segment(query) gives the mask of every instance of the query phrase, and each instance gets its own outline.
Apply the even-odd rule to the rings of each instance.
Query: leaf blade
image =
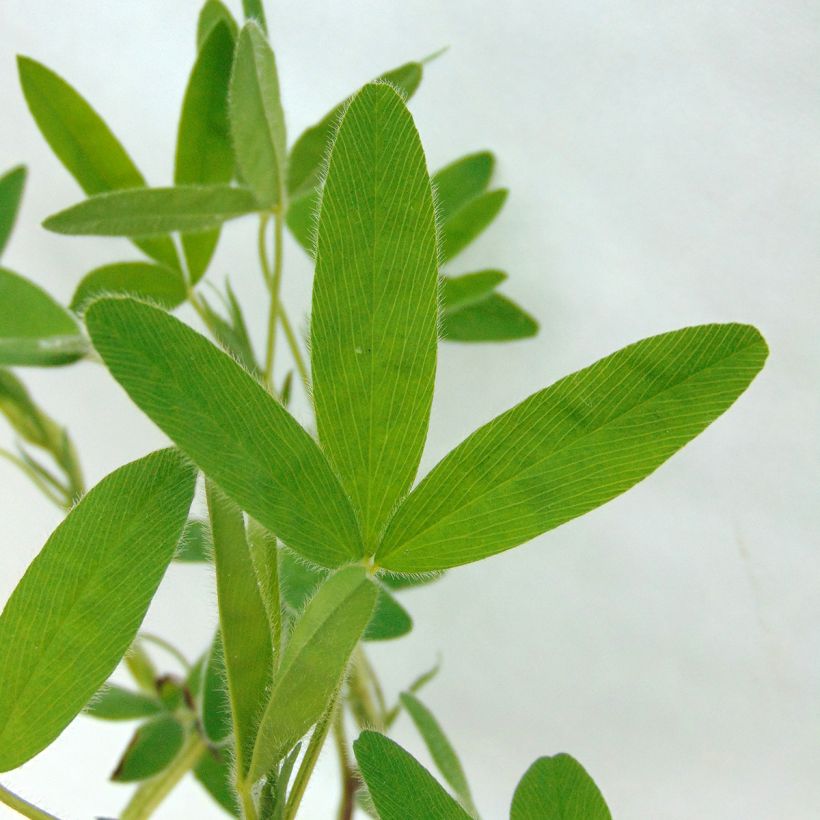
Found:
[[[122,783],[140,782],[156,775],[169,766],[181,749],[184,742],[185,734],[183,727],[173,716],[163,715],[148,721],[137,729],[120,761],[111,776],[112,781]]]
[[[436,196],[439,218],[446,223],[461,208],[485,191],[489,184],[495,166],[495,156],[490,152],[484,151],[461,157],[435,173],[433,177],[433,186]]]
[[[157,715],[162,709],[162,705],[157,699],[139,692],[135,692],[113,684],[106,684],[94,697],[84,709],[84,714],[101,720],[118,721],[132,720]]]
[[[498,293],[491,293],[483,299],[447,312],[442,316],[441,340],[453,342],[490,342],[513,341],[532,337],[537,334],[539,326],[533,317],[509,299]]]
[[[508,194],[508,189],[496,189],[479,195],[468,202],[441,224],[440,239],[441,258],[443,262],[449,261],[476,239],[492,222],[505,204]]]
[[[12,169],[0,177],[0,255],[2,254],[14,226],[19,209],[27,173],[26,167],[21,165]]]

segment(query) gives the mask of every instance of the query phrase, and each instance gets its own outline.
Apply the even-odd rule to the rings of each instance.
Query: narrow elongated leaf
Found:
[[[14,591],[0,617],[0,770],[5,771],[20,765],[46,747],[80,711],[112,672],[134,638],[149,604],[171,558],[185,522],[193,494],[195,471],[174,449],[151,454],[112,473],[87,494],[53,533]]]
[[[248,544],[241,510],[210,482],[205,483],[214,549],[220,625],[233,723],[237,765],[244,776],[247,771],[255,740],[257,722],[264,707],[273,669],[271,639],[267,614],[260,594]]]
[[[3,252],[14,225],[19,208],[27,172],[25,166],[18,166],[0,177],[0,255]]]
[[[233,766],[230,755],[227,749],[209,749],[194,769],[194,775],[196,779],[222,808],[230,815],[234,817],[240,817],[240,811],[238,801],[233,786]]]
[[[483,299],[447,312],[443,315],[440,332],[443,340],[458,342],[470,342],[509,341],[532,337],[538,333],[538,324],[535,319],[513,302],[500,294],[493,293]]]
[[[318,189],[313,189],[290,202],[287,213],[286,222],[293,236],[298,242],[311,256],[315,256],[315,249],[319,207],[321,199]]]
[[[22,89],[29,108],[41,132],[57,157],[76,180],[86,194],[93,195],[120,189],[145,187],[145,180],[117,138],[89,103],[64,80],[45,66],[29,58],[20,56],[18,60],[18,68]],[[157,238],[135,242],[145,253],[163,264],[179,268],[179,259],[170,237]]]
[[[446,220],[441,222],[440,239],[440,253],[442,262],[447,262],[460,252],[491,224],[502,208],[508,195],[508,189],[497,189],[480,195],[469,201]]]
[[[483,270],[453,277],[445,276],[441,278],[441,290],[442,308],[445,314],[452,313],[462,308],[483,301],[508,277],[504,272],[496,270]]]
[[[91,271],[80,281],[71,300],[71,309],[78,313],[82,313],[91,301],[105,295],[130,295],[153,302],[168,309],[176,307],[188,297],[180,271],[148,262],[123,262],[105,265]]]
[[[221,0],[206,0],[200,12],[197,27],[197,48],[201,49],[213,29],[220,23],[225,23],[234,39],[238,36],[238,25],[230,11]]]
[[[213,545],[209,526],[207,522],[199,520],[191,520],[186,523],[175,553],[175,560],[185,563],[203,563],[213,561]]]
[[[217,631],[202,671],[201,721],[206,736],[213,744],[222,744],[231,734],[232,729],[231,716],[231,709],[227,691],[228,687],[223,645],[221,633]]]
[[[433,178],[433,186],[436,196],[439,218],[446,223],[456,212],[470,201],[484,192],[488,186],[494,169],[495,159],[491,152],[480,152],[460,158],[437,172]]]
[[[235,35],[226,21],[217,21],[201,46],[186,89],[178,131],[174,179],[176,185],[209,185],[230,182],[234,174],[235,161],[231,138],[228,111],[228,91],[235,44]],[[219,227],[209,231],[182,235],[182,243],[192,284],[198,282],[207,268],[219,239]]]
[[[398,744],[381,734],[365,730],[353,744],[354,752],[363,778],[381,820],[468,820],[470,816],[444,789],[426,769]]]
[[[767,346],[757,330],[745,324],[703,325],[663,334],[631,345],[537,393],[476,431],[440,462],[407,499],[391,521],[377,556],[384,568],[400,571],[436,570],[475,561],[517,545],[607,502],[646,477],[725,411],[746,388],[765,362]]]
[[[279,551],[275,537],[259,523],[251,518],[248,522],[248,543],[261,599],[268,620],[274,664],[278,663],[282,640],[282,612],[281,591],[279,575]]]
[[[57,233],[73,235],[124,236],[130,237],[155,235],[175,231],[190,232],[203,231],[219,226],[224,222],[259,210],[252,192],[245,189],[221,185],[206,186],[181,186],[166,188],[144,188],[97,195],[53,215],[44,221],[44,227]]]
[[[594,782],[580,764],[567,754],[560,754],[553,757],[543,757],[534,762],[522,778],[516,789],[511,806],[510,820],[611,820],[611,815],[604,799]]]
[[[263,33],[267,34],[267,28],[264,10],[262,0],[242,0],[243,12],[247,20],[252,20],[256,22]]]
[[[170,765],[182,747],[184,740],[184,729],[174,717],[166,715],[152,719],[141,726],[136,732],[111,777],[112,781],[123,783],[137,782],[157,775]]]
[[[85,714],[98,719],[114,721],[125,721],[148,717],[158,714],[163,708],[159,700],[139,692],[135,692],[113,684],[106,684],[94,697],[84,710]]]
[[[376,590],[362,567],[348,567],[335,573],[320,588],[294,626],[273,683],[270,699],[259,728],[250,774],[251,780],[255,780],[269,772],[324,713],[341,682],[351,654],[369,621],[376,599]]]
[[[239,36],[230,84],[230,120],[236,157],[242,177],[251,188],[262,206],[270,207],[283,200],[286,160],[286,134],[284,114],[281,102],[275,56],[260,26],[252,20],[243,27]]]
[[[64,436],[64,432],[59,425],[39,408],[29,394],[25,386],[11,371],[0,368],[0,411],[19,437],[29,443],[44,449],[56,449]]]
[[[366,546],[373,549],[386,519],[415,476],[426,437],[436,366],[438,281],[435,224],[432,195],[422,147],[412,119],[400,96],[388,84],[370,84],[355,96],[345,112],[330,157],[319,222],[311,331],[315,405],[319,438],[334,463],[359,515]]]
[[[0,268],[0,365],[62,365],[75,361],[85,355],[88,346],[73,316],[37,285],[5,268]]]
[[[458,756],[437,720],[426,706],[415,695],[405,692],[400,695],[401,702],[416,726],[441,774],[453,790],[463,807],[473,816],[477,814],[466,776]]]
[[[315,189],[319,182],[328,152],[342,114],[350,99],[348,98],[336,106],[317,123],[303,132],[293,145],[288,165],[288,189],[294,199]],[[421,82],[423,70],[422,64],[418,62],[409,62],[384,73],[374,80],[387,82],[401,93],[405,101],[409,101]]]
[[[237,364],[195,331],[158,309],[126,298],[96,301],[86,312],[86,321],[96,348],[114,375],[135,402],[236,503],[297,552],[321,565],[336,566],[361,557],[363,550],[352,508],[329,464],[315,442],[275,400]]]

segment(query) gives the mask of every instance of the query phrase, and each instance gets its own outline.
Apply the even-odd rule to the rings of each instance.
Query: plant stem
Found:
[[[298,340],[292,325],[283,305],[280,303],[278,315],[282,325],[288,345],[294,359],[296,367],[305,389],[308,396],[310,396],[311,390],[310,376],[307,367],[305,359],[299,346]]]
[[[134,794],[122,814],[120,820],[144,820],[149,817],[188,772],[194,768],[207,750],[207,745],[199,735],[194,732],[189,737],[182,749],[168,769],[140,786]]]
[[[267,263],[264,240],[264,228],[267,222],[264,218],[260,224],[260,256],[266,280],[269,286],[271,300],[269,313],[264,376],[266,383],[272,388],[272,381],[274,362],[277,322],[280,311],[280,295],[283,261],[283,232],[284,222],[281,207],[274,211],[274,244],[273,249],[274,257],[272,273]]]
[[[337,708],[333,723],[333,732],[339,759],[342,784],[342,792],[336,820],[352,820],[355,804],[355,796],[359,783],[349,758],[347,740],[344,722],[344,712],[343,708]]]
[[[191,664],[179,649],[178,649],[165,639],[148,632],[140,632],[138,637],[143,640],[153,644],[162,649],[176,659],[187,673],[191,671]]]
[[[57,506],[65,510],[70,504],[66,498],[61,498],[56,495],[48,485],[43,478],[38,475],[32,468],[21,459],[12,453],[0,447],[0,457],[4,458],[20,469],[45,496]]]
[[[258,813],[253,799],[252,790],[252,784],[249,784],[238,776],[235,784],[235,788],[239,799],[242,812],[242,820],[258,820]]]
[[[17,795],[0,785],[0,802],[12,808],[19,814],[32,820],[59,820],[55,816],[48,813],[29,803]]]

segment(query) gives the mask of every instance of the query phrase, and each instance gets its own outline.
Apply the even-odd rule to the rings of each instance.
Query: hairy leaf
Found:
[[[73,316],[37,285],[5,268],[0,268],[0,365],[62,365],[75,361],[85,355],[88,346]]]
[[[398,744],[381,734],[365,730],[353,744],[355,755],[363,778],[381,820],[469,820],[470,816],[442,787],[426,769]]]
[[[274,680],[269,702],[260,725],[249,778],[255,780],[269,772],[324,713],[341,682],[351,654],[369,621],[376,600],[376,590],[362,567],[348,567],[333,574],[319,589],[295,624]]]
[[[3,252],[14,225],[19,208],[27,172],[25,166],[18,166],[0,177],[0,255]]]
[[[235,35],[227,21],[217,21],[211,28],[199,51],[187,85],[178,130],[174,178],[175,185],[209,185],[230,182],[234,174],[235,161],[231,138],[228,111],[228,91],[235,44]],[[182,235],[181,239],[187,262],[191,282],[196,283],[201,278],[208,266],[219,239],[219,227],[208,231]]]
[[[108,678],[133,640],[176,546],[193,496],[195,471],[175,450],[162,450],[126,465],[105,478],[81,500],[52,534],[15,589],[0,618],[0,770],[7,771],[27,761],[54,740]]]
[[[261,206],[270,207],[283,200],[287,157],[285,120],[281,102],[275,56],[260,26],[252,20],[243,27],[239,36],[230,84],[230,120],[236,158],[243,178],[255,193]]]
[[[104,265],[89,272],[79,283],[71,301],[71,310],[81,314],[90,302],[102,296],[119,295],[131,295],[157,304],[168,309],[176,307],[187,298],[186,288],[180,272],[174,269],[148,262],[124,262]]]
[[[236,503],[297,552],[321,565],[336,566],[358,558],[363,554],[360,536],[351,506],[331,468],[314,441],[266,391],[235,362],[186,325],[157,309],[129,299],[98,300],[86,311],[86,321],[97,351],[137,405]]]
[[[474,342],[508,341],[532,337],[538,333],[538,324],[535,319],[513,302],[500,294],[493,293],[483,299],[444,313],[441,326],[441,338],[447,341]]]
[[[313,189],[293,200],[289,204],[286,219],[287,225],[295,239],[311,256],[315,255],[316,234],[318,221],[318,212],[321,199],[318,189]]]
[[[726,410],[746,388],[765,362],[767,346],[757,330],[743,324],[699,326],[662,334],[631,345],[537,393],[476,431],[439,463],[406,500],[391,521],[377,555],[380,564],[390,570],[411,572],[441,569],[475,561],[517,545],[607,502],[646,477]]]
[[[611,820],[611,815],[602,795],[591,778],[579,763],[567,754],[560,754],[553,757],[540,757],[527,771],[516,788],[511,807],[510,820]]]
[[[113,684],[106,684],[93,698],[85,708],[84,713],[92,717],[104,720],[117,721],[124,721],[153,716],[163,710],[162,703],[158,699],[139,692],[135,692]]]
[[[184,729],[174,717],[167,715],[154,718],[138,728],[111,777],[112,781],[123,783],[143,781],[160,773],[169,766],[181,749],[184,741]]]
[[[145,187],[145,180],[119,141],[102,119],[83,97],[64,80],[45,66],[29,58],[20,56],[18,60],[18,68],[22,89],[29,108],[41,132],[55,154],[88,196],[121,189]],[[179,260],[172,240],[166,236],[134,242],[148,255],[163,264],[178,268]]]
[[[213,561],[213,547],[210,530],[208,523],[200,520],[190,520],[186,524],[177,547],[175,555],[175,560],[185,563],[201,563]]]
[[[411,116],[399,95],[385,83],[367,85],[348,105],[331,152],[319,223],[311,331],[314,395],[319,438],[335,465],[359,515],[366,546],[372,550],[391,511],[415,477],[427,433],[436,364],[438,284],[435,223],[431,189],[420,140]]]
[[[221,744],[232,734],[231,709],[228,694],[228,687],[223,644],[221,634],[217,630],[202,671],[201,721],[205,735],[213,744]]]
[[[238,25],[230,11],[221,0],[206,0],[199,14],[197,28],[197,48],[201,49],[211,32],[218,24],[223,23],[227,26],[233,38],[238,36]]]
[[[240,809],[233,785],[233,766],[230,755],[227,749],[209,749],[196,766],[194,770],[194,775],[196,779],[219,805],[229,814],[234,817],[240,817]]]
[[[247,20],[252,20],[256,22],[261,30],[266,34],[267,30],[266,20],[262,0],[242,0],[243,12]]]
[[[123,236],[131,237],[155,235],[175,231],[190,232],[203,231],[220,226],[223,222],[257,211],[258,206],[252,193],[246,189],[220,185],[204,186],[181,186],[165,188],[147,188],[99,194],[46,218],[43,224],[47,229],[57,233],[73,235]]]

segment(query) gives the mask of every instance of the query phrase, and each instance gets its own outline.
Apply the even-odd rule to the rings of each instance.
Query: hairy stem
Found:
[[[42,810],[0,785],[0,802],[8,806],[14,810],[19,814],[32,820],[59,820],[54,816]]]
[[[333,733],[339,759],[342,788],[339,807],[337,814],[337,820],[352,820],[355,807],[355,796],[358,789],[359,783],[349,757],[348,746],[344,721],[344,710],[340,707],[336,711],[333,723]]]

